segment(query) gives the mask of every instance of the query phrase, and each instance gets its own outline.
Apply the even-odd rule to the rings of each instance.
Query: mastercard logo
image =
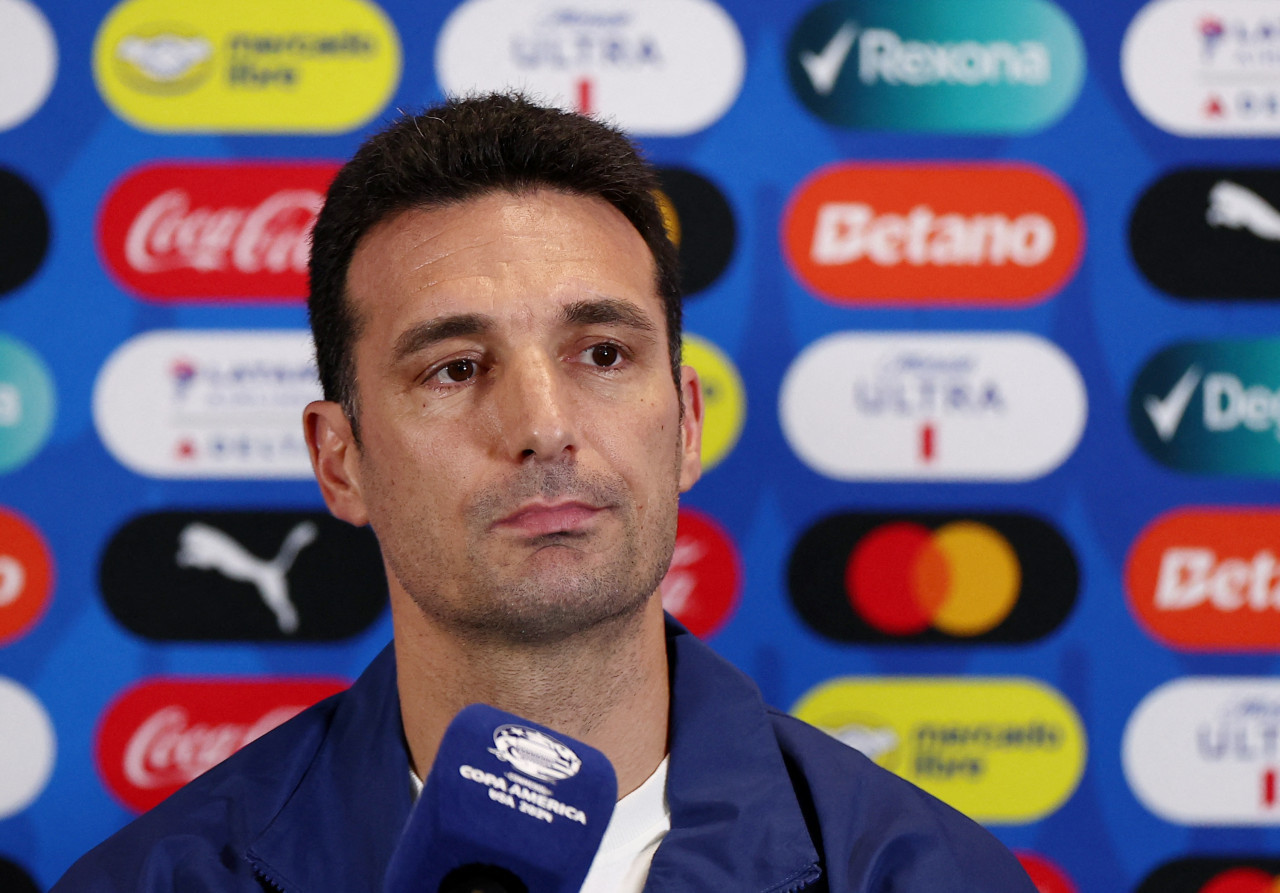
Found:
[[[820,520],[800,537],[792,554],[788,573],[790,600],[805,624],[824,637],[843,642],[1026,642],[1046,636],[1064,621],[1074,605],[1078,588],[1078,567],[1069,546],[1050,524],[1027,515],[989,513],[970,516],[934,515],[839,514]]]
[[[1280,860],[1275,858],[1217,857],[1192,856],[1174,860],[1155,869],[1136,889],[1136,893],[1277,893],[1280,889]]]

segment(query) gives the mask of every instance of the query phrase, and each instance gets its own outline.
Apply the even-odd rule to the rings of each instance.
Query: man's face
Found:
[[[682,369],[683,416],[670,369],[664,308],[656,293],[652,256],[635,228],[605,201],[540,190],[519,195],[497,192],[453,206],[403,212],[370,231],[359,244],[348,271],[348,295],[359,323],[353,350],[361,441],[357,447],[335,403],[309,406],[305,422],[318,477],[331,510],[352,523],[371,523],[380,541],[394,597],[409,596],[429,620],[460,634],[544,642],[645,605],[666,571],[674,542],[678,494],[693,484],[700,472],[701,397],[693,369]]]

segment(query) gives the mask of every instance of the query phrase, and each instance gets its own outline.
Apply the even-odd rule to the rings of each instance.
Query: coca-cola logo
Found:
[[[715,519],[705,513],[689,508],[679,510],[677,536],[670,567],[660,586],[663,607],[697,636],[706,639],[719,630],[733,614],[739,597],[742,576],[739,556],[731,538]]]
[[[100,723],[95,748],[98,769],[108,789],[128,807],[139,812],[150,809],[191,780],[319,700],[346,688],[348,683],[332,678],[239,680],[158,678],[147,680],[125,691],[109,706]]]
[[[105,199],[98,225],[98,245],[108,268],[130,290],[144,298],[161,301],[188,300],[303,299],[306,295],[310,233],[328,186],[339,166],[331,163],[256,164],[211,162],[151,165],[134,170],[117,183]]]

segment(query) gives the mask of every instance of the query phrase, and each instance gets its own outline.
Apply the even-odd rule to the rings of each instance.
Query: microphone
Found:
[[[388,867],[383,893],[579,893],[616,804],[617,786],[613,768],[603,753],[574,739],[488,705],[473,704],[460,711],[445,731],[436,757]]]

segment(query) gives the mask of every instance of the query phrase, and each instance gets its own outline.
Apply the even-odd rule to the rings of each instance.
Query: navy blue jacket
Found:
[[[672,826],[653,859],[645,891],[860,893],[1036,893],[1012,855],[984,829],[821,731],[766,706],[752,682],[682,628],[668,624],[668,654],[673,669],[668,794]],[[50,893],[89,891],[285,891],[289,893],[377,891],[412,804],[408,757],[401,724],[393,651],[388,647],[347,692],[326,699],[210,770],[79,860]]]

